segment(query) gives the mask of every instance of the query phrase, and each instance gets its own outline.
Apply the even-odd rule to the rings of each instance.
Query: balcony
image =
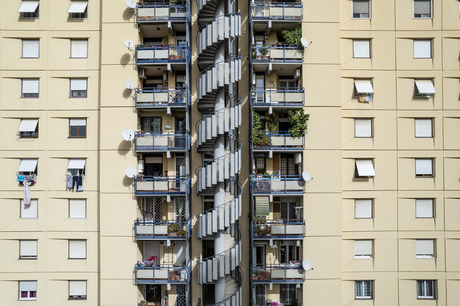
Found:
[[[151,262],[147,260],[144,262],[137,262],[134,267],[135,277],[135,284],[188,284],[190,280],[191,270],[191,262],[185,263],[187,264],[181,266],[170,264],[160,264],[156,265]]]
[[[190,138],[187,134],[169,133],[163,133],[159,132],[158,134],[152,133],[154,134],[136,132],[135,137],[135,148],[136,152],[163,152],[167,151],[184,152],[190,149]]]
[[[186,64],[189,59],[191,58],[190,53],[190,48],[186,45],[137,45],[136,48],[136,64],[141,65],[172,64],[170,65]]]
[[[285,44],[286,45],[278,44],[280,45],[262,46],[257,46],[253,45],[251,48],[251,55],[252,63],[256,64],[259,63],[303,63],[303,48],[299,49],[297,46]]]
[[[270,107],[287,109],[285,108],[299,108],[303,107],[305,101],[305,97],[304,88],[267,88],[265,89],[261,88],[251,89],[251,103],[252,107],[257,108],[266,108]]]
[[[136,108],[141,109],[149,109],[178,108],[182,109],[190,106],[190,92],[188,87],[184,87],[180,88],[152,88],[136,89],[135,102]]]
[[[159,240],[163,241],[168,239],[173,240],[185,240],[189,239],[190,235],[192,229],[190,219],[186,221],[182,222],[174,220],[160,220],[162,221],[136,219],[134,222],[134,235],[136,240]]]
[[[134,183],[135,189],[134,191],[136,196],[163,195],[184,195],[190,193],[190,179],[187,177],[165,176],[136,176]]]
[[[251,13],[250,11],[251,20],[255,32],[265,32],[268,34],[273,27],[274,30],[285,29],[289,29],[289,26],[296,25],[302,21],[303,17],[303,2],[271,2],[251,3],[251,4]]]
[[[292,151],[297,151],[302,152],[305,146],[305,135],[298,137],[291,137],[290,133],[286,131],[273,131],[271,132],[267,131],[262,137],[261,141],[258,142],[259,144],[253,146],[254,151],[277,151],[275,150],[283,151],[287,150]]]
[[[251,267],[252,281],[254,284],[275,283],[281,284],[286,283],[300,283],[304,282],[305,278],[305,272],[301,266],[301,262],[291,262],[293,263],[279,264],[259,265]]]
[[[259,219],[254,221],[252,225],[252,231],[254,240],[281,239],[285,240],[290,239],[296,240],[301,239],[305,236],[305,220],[301,219],[300,220],[292,219],[263,220]]]
[[[250,179],[251,183],[252,193],[261,195],[264,194],[270,195],[271,194],[281,194],[302,195],[305,191],[305,181],[301,177],[294,175],[274,175],[270,176],[262,175],[252,175]]]
[[[146,2],[142,3],[137,3],[137,11],[136,15],[138,23],[142,24],[149,23],[154,23],[164,21],[180,21],[185,22],[190,20],[190,11],[187,5],[176,2],[176,4],[163,3],[157,2]]]

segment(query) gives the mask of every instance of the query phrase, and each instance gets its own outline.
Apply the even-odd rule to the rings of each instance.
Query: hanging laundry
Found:
[[[76,191],[81,191],[85,190],[83,188],[83,176],[79,176],[81,175],[77,176],[74,176],[74,180],[76,180]]]
[[[18,183],[22,184],[24,182],[25,176],[21,174],[18,174],[17,177]]]
[[[71,174],[67,174],[66,179],[66,188],[69,189],[73,189],[73,176]]]
[[[24,198],[23,200],[24,204],[29,204],[31,203],[30,194],[30,184],[32,183],[27,180],[24,180]]]

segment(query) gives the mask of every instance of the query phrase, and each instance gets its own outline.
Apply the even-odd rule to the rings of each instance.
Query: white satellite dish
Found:
[[[132,82],[128,80],[128,81],[125,82],[125,86],[126,88],[131,90],[132,88],[133,90],[133,86],[134,86]]]
[[[303,269],[306,271],[313,270],[311,267],[311,265],[308,259],[303,259],[302,264]]]
[[[133,166],[129,166],[127,167],[125,172],[127,177],[129,178],[133,178],[137,175],[137,171],[135,167]]]
[[[134,136],[134,132],[133,131],[129,129],[126,129],[122,131],[122,137],[125,141],[129,141],[133,140]]]
[[[136,8],[136,3],[132,0],[125,0],[125,4],[126,4],[128,8],[132,9]]]
[[[308,48],[310,44],[306,38],[302,37],[301,40],[302,45],[306,48]]]
[[[128,39],[127,38],[124,42],[124,45],[128,48],[130,48],[134,46],[134,44],[132,40]]]
[[[303,171],[302,173],[302,177],[305,182],[309,182],[312,178],[309,172],[307,171]]]

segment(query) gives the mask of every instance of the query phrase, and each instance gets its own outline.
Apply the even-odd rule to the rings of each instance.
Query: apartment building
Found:
[[[274,2],[207,0],[188,1],[58,0],[0,0],[0,296],[2,305],[159,305],[163,306],[316,305],[457,305],[460,301],[460,124],[460,3],[456,0],[323,0]]]

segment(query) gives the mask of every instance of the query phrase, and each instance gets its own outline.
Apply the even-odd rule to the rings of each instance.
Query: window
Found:
[[[432,57],[431,46],[431,40],[414,40],[414,58],[430,58]]]
[[[366,119],[356,118],[354,119],[355,127],[355,138],[372,138],[372,119]]]
[[[19,281],[19,300],[36,300],[37,282],[38,281]]]
[[[255,161],[257,174],[264,174],[266,171],[266,159],[265,154],[255,154]]]
[[[369,280],[363,280],[361,281],[355,281],[355,299],[372,299],[372,290],[373,281]]]
[[[70,57],[73,58],[87,58],[88,56],[88,39],[72,39],[71,41],[70,39],[71,45],[71,53]]]
[[[433,123],[431,118],[416,118],[414,119],[415,123],[415,137],[418,138],[432,138],[433,136],[433,127],[432,129],[433,124],[431,123]]]
[[[281,284],[279,285],[280,293],[280,303],[286,304],[290,304],[294,298],[297,298],[297,295],[296,284]]]
[[[356,58],[370,58],[370,40],[353,40],[353,57]]]
[[[38,18],[39,16],[39,1],[23,1],[18,11],[20,14],[21,18]]]
[[[366,18],[370,18],[370,1],[368,0],[353,0],[352,7],[353,10],[352,15],[353,13],[353,18],[362,18],[360,19]]]
[[[433,159],[415,159],[416,177],[433,177]]]
[[[87,281],[77,281],[73,280],[68,282],[69,286],[69,299],[76,300],[74,299],[81,300],[86,300],[87,288]]]
[[[22,42],[22,58],[39,58],[39,39],[23,39]]]
[[[37,169],[38,167],[38,159],[21,159],[21,161],[20,165],[18,169],[18,173],[24,175],[37,175],[38,173]]]
[[[69,259],[86,259],[86,240],[69,240]]]
[[[374,93],[373,87],[371,81],[372,80],[367,80],[361,79],[363,80],[354,80],[354,97],[358,97],[358,102],[371,102],[373,93]]]
[[[85,138],[86,136],[86,119],[70,119],[69,122],[69,137],[80,137]]]
[[[36,259],[37,257],[38,241],[36,240],[20,240],[20,259]]]
[[[87,18],[87,10],[88,2],[86,1],[71,1],[71,6],[70,6],[68,11],[70,19]]]
[[[87,96],[87,79],[70,79],[70,98],[86,98]]]
[[[68,172],[69,172],[73,175],[85,175],[86,161],[86,159],[69,159],[68,168]]]
[[[435,299],[435,280],[417,280],[417,295],[418,299]]]
[[[355,162],[355,177],[358,178],[366,178],[373,177],[375,176],[375,172],[373,163],[371,159],[356,159]]]
[[[355,199],[355,218],[358,219],[372,218],[373,216],[373,200],[371,199]]]
[[[371,240],[355,240],[355,259],[372,259],[372,254],[373,254],[372,250],[373,246],[373,241]]]
[[[69,199],[69,218],[86,218],[86,200],[84,199]]]
[[[434,248],[434,240],[416,240],[416,258],[433,258],[435,257]]]
[[[22,79],[22,98],[38,98],[39,96],[39,79]]]
[[[31,200],[30,204],[25,204],[23,200],[20,200],[20,218],[28,218],[32,219],[34,218],[38,218],[38,200],[36,199],[31,199]]]
[[[431,0],[414,0],[414,18],[430,18],[432,17],[431,12],[431,6],[432,8]]]
[[[38,138],[38,119],[21,119],[21,121],[17,134],[20,138]]]
[[[436,92],[432,80],[415,80],[415,97],[429,97],[437,93]]]
[[[434,216],[434,200],[432,199],[417,199],[415,200],[416,212],[416,218],[433,218]]]

